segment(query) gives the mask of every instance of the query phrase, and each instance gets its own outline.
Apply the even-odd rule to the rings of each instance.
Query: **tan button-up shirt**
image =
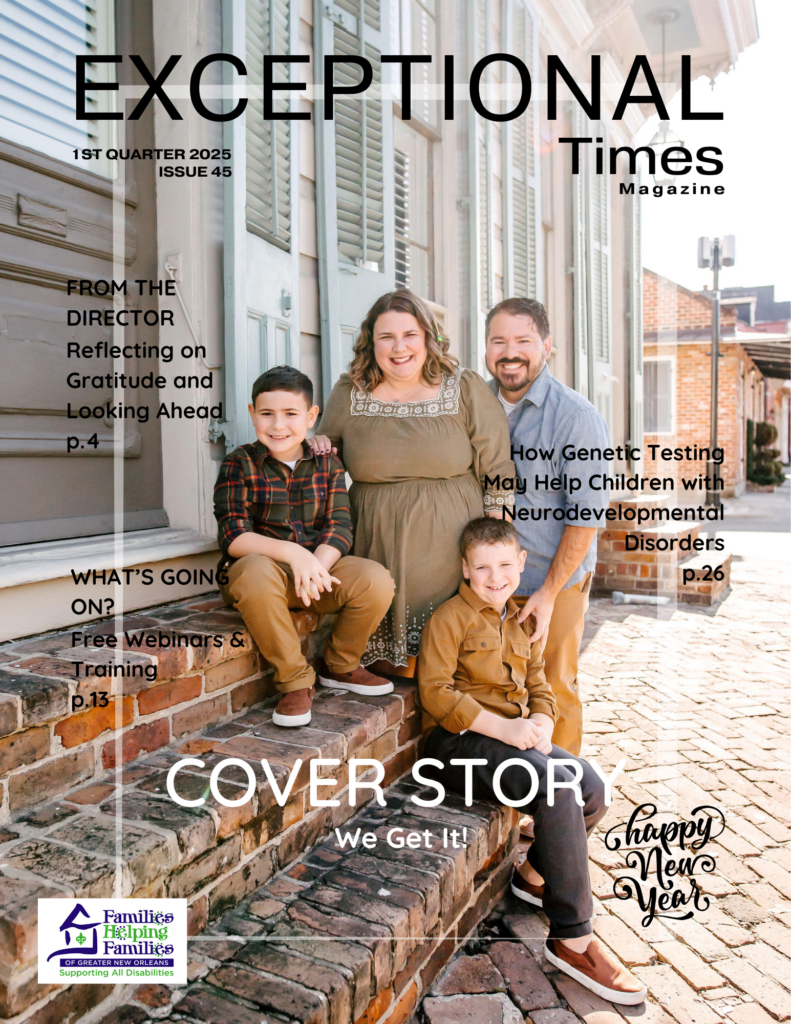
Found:
[[[527,642],[529,634],[517,620],[519,608],[511,598],[507,602],[505,619],[501,621],[499,612],[479,598],[465,582],[458,594],[440,606],[423,629],[418,659],[418,675],[424,730],[438,724],[454,734],[469,728],[481,710],[485,709],[506,718],[526,718],[532,713],[542,713],[556,719],[556,701],[544,675],[544,664],[539,644]]]

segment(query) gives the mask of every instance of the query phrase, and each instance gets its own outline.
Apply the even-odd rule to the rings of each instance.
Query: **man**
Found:
[[[606,449],[610,444],[606,422],[589,401],[551,376],[547,363],[552,345],[546,309],[534,299],[510,298],[493,307],[486,319],[486,366],[494,379],[489,383],[508,416],[514,460],[526,493],[516,495],[516,528],[527,557],[516,596],[526,598],[518,621],[534,615],[536,626],[530,640],[544,643],[545,674],[557,701],[557,718],[551,742],[577,756],[580,752],[582,735],[582,707],[577,679],[579,650],[596,558],[596,525],[577,525],[598,520],[579,518],[582,509],[605,510],[609,492],[590,488],[590,478],[601,473],[609,474],[612,465],[599,459],[578,460],[571,456],[582,448]],[[535,460],[522,456],[534,448]],[[561,481],[554,490],[552,481]]]

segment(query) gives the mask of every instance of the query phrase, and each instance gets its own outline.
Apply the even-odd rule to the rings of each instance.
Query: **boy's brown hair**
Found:
[[[515,543],[518,549],[521,549],[517,532],[512,523],[505,520],[485,516],[470,521],[463,530],[460,541],[460,549],[462,557],[466,560],[467,552],[471,547],[482,544],[487,545]]]

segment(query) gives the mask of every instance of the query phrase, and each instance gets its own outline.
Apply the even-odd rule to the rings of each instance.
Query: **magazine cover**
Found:
[[[791,380],[787,84],[791,6],[768,0],[0,0],[0,1021],[16,1024],[582,1024],[774,1024],[791,1018],[791,749],[788,744]]]

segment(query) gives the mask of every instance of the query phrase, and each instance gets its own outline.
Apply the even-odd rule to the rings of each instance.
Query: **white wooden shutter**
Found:
[[[493,180],[494,134],[491,121],[480,116],[469,103],[469,160],[468,171],[471,195],[469,219],[470,265],[469,311],[470,319],[470,367],[481,373],[485,372],[485,317],[493,302],[494,229],[493,214],[494,197]],[[469,70],[491,50],[490,25],[492,0],[471,0],[468,6]],[[480,78],[481,95],[486,103],[485,88],[491,77],[491,65]]]
[[[410,286],[410,252],[408,241],[410,232],[411,196],[411,165],[410,154],[404,149],[396,148],[394,152],[395,196],[394,202],[395,210],[395,287],[406,288]]]
[[[223,124],[224,144],[232,150],[233,176],[225,179],[225,235],[224,258],[225,312],[225,421],[214,426],[214,436],[223,435],[229,449],[255,438],[247,412],[253,381],[269,367],[285,364],[300,366],[299,301],[299,187],[299,133],[295,122],[263,120],[263,56],[267,53],[282,55],[299,52],[299,13],[297,0],[223,0],[224,50],[244,56],[248,74],[245,83],[228,64],[223,64],[224,82],[238,87],[244,83],[249,104],[242,115]],[[273,70],[274,81],[300,81],[306,70],[301,64],[276,64]],[[300,93],[296,90],[273,93],[275,111],[298,111]],[[238,96],[225,100],[229,107],[238,102]]]
[[[75,0],[0,0],[0,137],[74,165],[73,149],[81,147],[104,148],[113,144],[113,122],[106,120],[75,120],[76,55],[115,53],[114,0],[94,0],[89,4]],[[108,112],[113,109],[113,92],[104,90],[86,92],[87,111]],[[99,63],[87,66],[85,79],[97,82],[115,81],[117,68],[114,64]],[[103,159],[91,162],[90,169],[106,176],[113,176],[114,164]]]
[[[644,419],[643,409],[644,397],[643,348],[643,308],[641,230],[641,199],[639,194],[640,174],[634,176],[635,191],[631,201],[630,276],[630,441],[633,446],[641,448],[643,441]]]
[[[527,110],[519,118],[505,123],[504,188],[504,283],[506,296],[521,296],[540,299],[543,292],[541,246],[540,154],[538,146],[539,70],[537,21],[531,7],[522,0],[504,0],[505,38],[510,41],[508,49],[528,67],[532,80],[532,98]],[[518,88],[520,80],[515,68],[508,66],[508,82]]]
[[[608,136],[606,127],[601,121],[590,124],[587,134],[595,140],[583,148],[589,150],[585,180],[587,188],[587,245],[589,289],[588,294],[588,311],[591,367],[589,362],[589,384],[594,404],[612,430],[611,285],[611,245],[610,180],[608,161],[604,161],[603,173],[596,173],[595,156],[596,139],[601,137],[607,154]]]
[[[389,0],[341,0],[337,3],[316,0],[314,11],[316,53],[315,76],[322,85],[324,55],[365,57],[373,67],[373,82],[364,94],[335,96],[334,120],[325,120],[323,97],[315,105],[316,153],[323,380],[325,396],[348,365],[362,318],[377,298],[395,286],[394,205],[394,168],[392,99],[382,96],[382,86],[390,83],[389,65],[382,66],[380,56],[387,48],[391,14]],[[350,85],[360,81],[361,70],[357,65],[340,62],[334,66],[335,85]]]
[[[587,398],[589,394],[589,341],[587,260],[587,190],[585,186],[587,163],[586,147],[582,146],[582,157],[578,175],[571,174],[572,192],[574,283],[574,389]],[[579,138],[582,134],[582,115],[576,109],[573,117],[574,135]]]
[[[246,130],[247,164],[247,185],[246,218],[248,229],[285,249],[289,249],[291,237],[291,201],[290,148],[292,132],[298,130],[298,123],[280,120],[264,121],[263,86],[263,62],[265,54],[284,55],[289,54],[289,0],[246,0],[246,62],[250,92]],[[288,113],[290,101],[288,92],[274,91],[273,106],[276,113]],[[289,82],[289,64],[277,63],[273,67],[273,78],[276,83]]]

